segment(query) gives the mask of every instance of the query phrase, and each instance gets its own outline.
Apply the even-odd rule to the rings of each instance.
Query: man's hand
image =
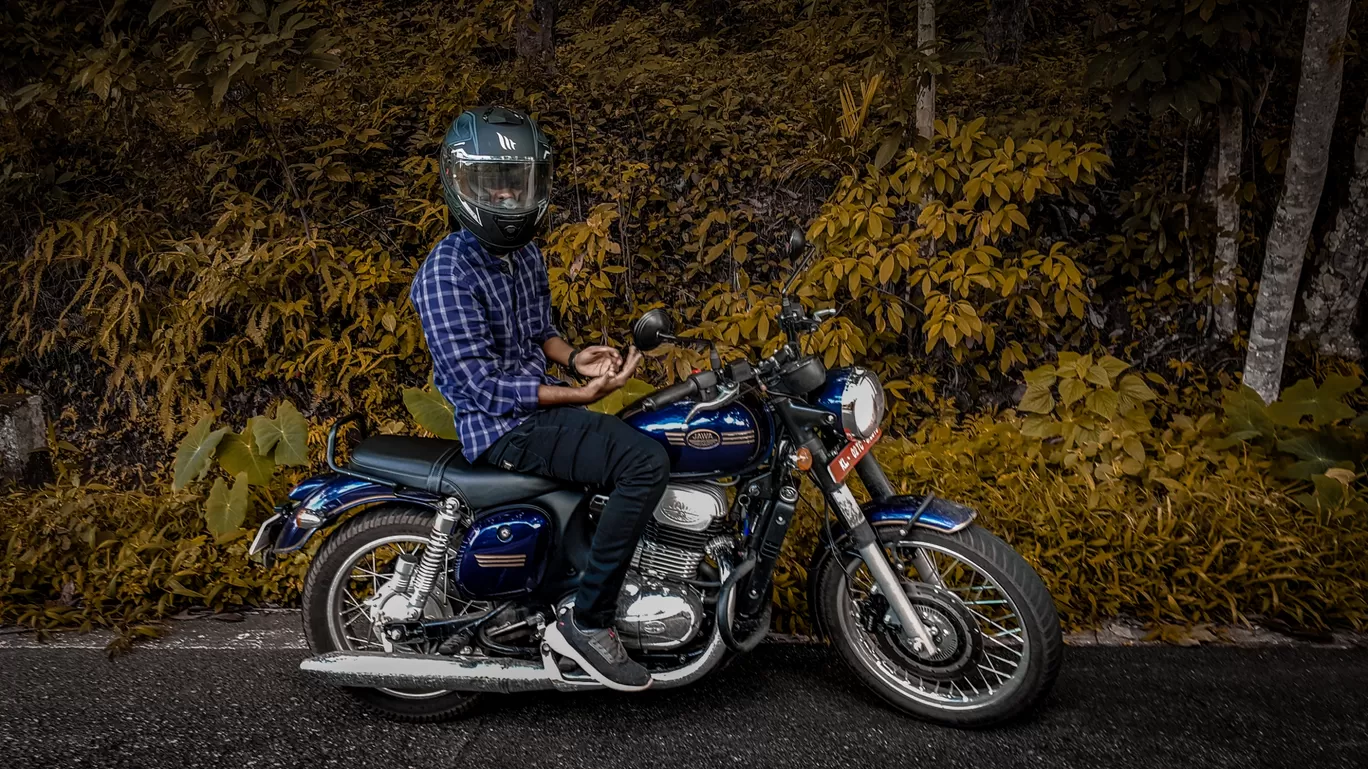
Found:
[[[599,375],[578,389],[583,399],[581,403],[587,404],[595,402],[622,387],[636,370],[643,358],[642,354],[633,346],[628,348],[628,356],[625,362],[616,371]],[[608,349],[616,355],[616,351],[609,348],[588,348],[578,356],[575,363],[580,364],[580,358],[591,350],[600,349]]]
[[[576,371],[572,373],[588,377],[598,377],[616,373],[622,364],[622,357],[618,350],[609,346],[597,345],[584,348],[576,354],[574,361]]]

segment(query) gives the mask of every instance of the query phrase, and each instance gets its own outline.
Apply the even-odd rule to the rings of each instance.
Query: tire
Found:
[[[417,537],[425,540],[431,531],[432,513],[423,509],[399,504],[378,506],[350,519],[332,534],[311,563],[304,584],[302,599],[304,632],[310,649],[317,655],[333,651],[345,651],[349,648],[335,637],[333,622],[334,605],[330,592],[337,571],[348,567],[348,559],[368,545],[397,537]],[[481,693],[463,692],[447,692],[439,695],[420,697],[375,689],[344,687],[347,692],[370,710],[392,720],[410,723],[431,723],[455,719],[469,714],[478,704]]]
[[[978,705],[930,702],[936,698],[910,681],[915,678],[924,685],[928,681],[904,664],[901,670],[910,677],[900,686],[893,682],[898,664],[892,656],[883,658],[884,667],[871,639],[879,637],[879,631],[862,633],[854,614],[857,604],[849,595],[848,566],[853,574],[864,567],[860,562],[837,556],[826,557],[818,567],[815,589],[816,626],[820,627],[858,678],[892,705],[919,718],[949,726],[970,728],[994,725],[1023,714],[1045,696],[1054,684],[1062,664],[1063,641],[1057,613],[1049,592],[1035,571],[1004,541],[975,525],[952,535],[916,529],[901,537],[884,533],[883,542],[896,543],[900,551],[910,552],[910,548],[924,548],[926,552],[963,560],[991,580],[1010,602],[1003,607],[1014,611],[1021,627],[1006,640],[1022,639],[1019,663],[993,700],[992,686],[987,686],[988,698]],[[992,659],[1011,658],[1012,654],[993,645],[999,643],[982,632],[998,626],[978,621],[973,608],[960,602],[964,616],[977,625],[982,636],[976,652],[965,644],[966,668],[982,660],[995,667]],[[968,669],[980,683],[993,683],[986,672]],[[959,595],[942,590],[937,595]],[[997,658],[981,656],[996,651]],[[967,700],[968,686],[961,686]]]

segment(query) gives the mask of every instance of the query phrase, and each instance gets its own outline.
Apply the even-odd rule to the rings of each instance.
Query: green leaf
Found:
[[[1120,413],[1126,414],[1142,403],[1154,400],[1157,396],[1141,377],[1135,374],[1130,374],[1123,377],[1117,382],[1115,394],[1117,399],[1115,410]]]
[[[1095,364],[1104,370],[1110,380],[1114,380],[1130,366],[1126,363],[1110,355],[1106,355]]]
[[[223,438],[218,447],[217,458],[222,468],[232,476],[244,474],[251,485],[262,486],[269,484],[274,474],[275,464],[271,458],[262,456],[251,442],[251,432],[244,437],[230,433]]]
[[[281,431],[276,421],[263,415],[248,418],[246,434],[250,436],[257,452],[267,457],[281,438]]]
[[[1298,426],[1304,417],[1311,417],[1313,427],[1319,427],[1339,420],[1353,418],[1356,412],[1350,407],[1341,402],[1342,396],[1358,387],[1360,382],[1356,377],[1332,376],[1326,379],[1323,385],[1318,389],[1311,379],[1300,380],[1282,393],[1279,400],[1267,407],[1268,416],[1277,424],[1290,427]]]
[[[1223,393],[1223,405],[1229,440],[1247,440],[1258,437],[1274,438],[1276,429],[1274,423],[1267,413],[1267,408],[1261,397],[1251,388],[1246,385],[1242,385],[1238,388],[1227,390]]]
[[[1056,368],[1047,365],[1025,372],[1025,380],[1029,386],[1042,386],[1047,388],[1054,384],[1056,380]]]
[[[1071,404],[1085,397],[1089,389],[1086,383],[1077,379],[1067,379],[1059,381],[1059,393],[1061,401],[1066,405]]]
[[[1300,461],[1293,463],[1283,471],[1289,477],[1308,481],[1314,476],[1336,467],[1352,467],[1357,454],[1351,445],[1335,436],[1325,432],[1309,432],[1292,438],[1278,441],[1277,448],[1281,451],[1297,457]]]
[[[275,423],[280,435],[274,446],[273,457],[275,464],[287,466],[292,465],[306,466],[309,464],[307,439],[308,435],[308,421],[289,400],[283,400],[277,408]]]
[[[148,19],[149,24],[155,23],[158,19],[168,11],[174,0],[158,0],[153,5],[149,12]]]
[[[882,169],[890,162],[896,153],[901,143],[902,137],[901,132],[895,132],[886,137],[880,145],[876,153],[874,160],[874,167],[877,169]]]
[[[219,443],[228,431],[227,427],[211,431],[213,416],[206,416],[190,429],[178,448],[174,463],[172,489],[177,490],[184,488],[191,481],[202,478]]]
[[[1119,396],[1118,392],[1107,389],[1098,389],[1089,394],[1086,400],[1087,407],[1094,413],[1106,419],[1111,419],[1118,411]]]
[[[230,490],[221,478],[216,479],[205,506],[205,517],[209,530],[216,538],[220,538],[240,528],[244,522],[249,503],[248,492],[249,485],[244,472],[237,475]]]
[[[1111,388],[1111,380],[1110,376],[1105,368],[1099,364],[1093,364],[1087,371],[1084,377],[1086,380],[1101,387],[1107,388]]]
[[[1030,384],[1027,389],[1019,405],[1020,410],[1041,414],[1048,414],[1053,410],[1055,402],[1048,386],[1037,384]]]
[[[424,429],[441,438],[452,440],[457,439],[454,421],[454,409],[438,391],[415,388],[406,388],[402,394],[405,406],[416,422]]]

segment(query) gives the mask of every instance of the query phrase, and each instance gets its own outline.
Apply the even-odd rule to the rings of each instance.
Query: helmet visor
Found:
[[[464,200],[499,212],[522,213],[538,209],[549,198],[550,163],[543,161],[462,158],[449,153],[443,155],[442,170],[448,185]]]

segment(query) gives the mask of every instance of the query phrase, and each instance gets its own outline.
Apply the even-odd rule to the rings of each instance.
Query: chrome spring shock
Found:
[[[420,616],[434,586],[440,571],[445,564],[452,533],[464,510],[464,505],[458,496],[450,496],[445,498],[437,512],[421,561],[412,575],[412,591],[409,596],[407,611],[409,620],[416,619]]]

